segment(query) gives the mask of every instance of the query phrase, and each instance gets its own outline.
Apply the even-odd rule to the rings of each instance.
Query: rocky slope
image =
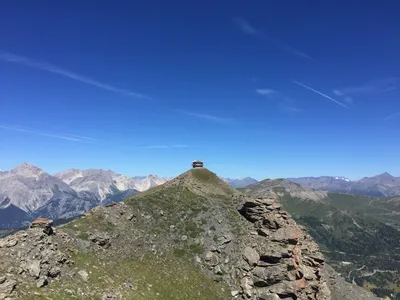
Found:
[[[44,233],[42,228],[34,228],[16,233],[0,240],[0,275],[0,299],[10,298],[17,299],[227,299],[257,299],[261,300],[298,299],[375,299],[372,295],[354,286],[341,281],[337,274],[325,265],[324,258],[317,245],[301,226],[297,225],[271,196],[258,199],[242,195],[206,169],[193,169],[164,184],[121,202],[98,207],[88,212],[82,217],[58,228],[50,235]]]
[[[329,261],[335,269],[346,275],[347,280],[366,287],[383,296],[392,296],[392,300],[400,296],[400,289],[398,289],[400,268],[400,233],[397,229],[400,219],[400,210],[394,211],[398,202],[394,199],[379,198],[323,192],[312,190],[285,180],[265,180],[257,184],[248,187],[242,190],[250,195],[262,197],[274,195],[283,206],[299,223],[303,224],[319,244]]]
[[[324,176],[320,177],[310,177],[288,178],[288,180],[310,188],[335,192],[344,193],[365,195],[378,197],[393,196],[400,195],[400,177],[395,177],[387,173],[385,173],[372,177],[365,177],[356,181],[352,181],[343,177]]]

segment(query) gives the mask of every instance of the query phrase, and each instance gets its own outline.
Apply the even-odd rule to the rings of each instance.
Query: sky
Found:
[[[400,101],[400,23],[398,2],[316,1],[196,1],[21,1],[4,1],[0,10],[0,169],[8,170],[23,162],[29,162],[53,173],[72,168],[97,168],[110,169],[129,176],[152,174],[163,176],[175,176],[189,169],[193,159],[203,160],[206,167],[224,177],[240,177],[251,176],[257,179],[287,177],[333,175],[355,179],[387,172],[400,177]]]

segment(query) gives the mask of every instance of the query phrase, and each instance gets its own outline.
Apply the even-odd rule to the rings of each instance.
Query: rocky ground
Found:
[[[252,299],[267,300],[290,299],[377,299],[366,291],[362,293],[353,286],[341,280],[335,272],[325,265],[324,258],[317,245],[301,226],[297,225],[273,198],[252,198],[244,196],[232,189],[214,174],[205,169],[191,170],[172,181],[123,202],[93,209],[80,218],[46,233],[40,227],[18,232],[0,241],[0,299],[212,299]]]

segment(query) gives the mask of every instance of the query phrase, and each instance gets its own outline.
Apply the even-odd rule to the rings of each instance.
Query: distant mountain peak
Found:
[[[387,177],[391,178],[395,177],[393,176],[387,172],[385,172],[381,174],[376,176],[377,177]]]
[[[38,167],[32,165],[26,162],[24,162],[13,169],[11,172],[16,175],[20,175],[26,177],[37,177],[46,172],[43,171],[43,170]]]

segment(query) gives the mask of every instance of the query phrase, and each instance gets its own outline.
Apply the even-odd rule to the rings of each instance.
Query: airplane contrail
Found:
[[[297,81],[293,81],[294,83],[307,89],[326,98],[339,105],[348,109],[349,109],[349,107],[342,103],[327,95],[308,86],[302,83]]]

